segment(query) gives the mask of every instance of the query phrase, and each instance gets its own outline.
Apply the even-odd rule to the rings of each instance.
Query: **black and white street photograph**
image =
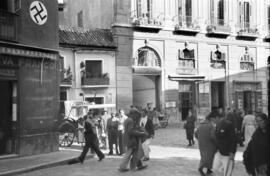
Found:
[[[0,0],[0,176],[233,176],[270,176],[270,122],[269,118],[270,76],[270,0]]]

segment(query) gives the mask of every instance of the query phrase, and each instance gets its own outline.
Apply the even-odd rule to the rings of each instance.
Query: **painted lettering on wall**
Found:
[[[42,62],[41,59],[20,59],[19,62],[19,67],[29,68],[33,68],[40,69],[41,67]],[[54,70],[57,68],[57,65],[55,61],[51,61],[45,60],[43,62],[43,69],[47,69]]]
[[[7,56],[0,56],[0,66],[11,67],[15,67],[32,68],[32,69],[35,68],[40,69],[42,64],[42,59],[40,58],[36,59],[38,58],[29,59],[23,58],[18,58],[14,59],[13,57]],[[43,64],[43,69],[56,70],[57,66],[57,62],[52,60],[44,59]]]
[[[10,69],[0,68],[0,76],[1,76],[15,77],[16,75],[16,71],[14,69]]]

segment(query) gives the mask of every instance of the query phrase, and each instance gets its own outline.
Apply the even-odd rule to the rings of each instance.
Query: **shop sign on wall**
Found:
[[[165,107],[168,108],[175,108],[176,106],[176,102],[174,101],[169,101],[171,102],[166,102]]]

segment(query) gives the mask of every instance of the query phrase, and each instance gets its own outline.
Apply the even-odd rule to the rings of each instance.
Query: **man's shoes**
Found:
[[[105,157],[105,155],[102,155],[99,159],[98,161],[102,161]]]
[[[198,170],[201,176],[206,176],[202,169],[203,168],[199,168]]]
[[[79,162],[82,163],[84,163],[78,158],[74,159],[73,159],[69,161],[68,162],[69,165],[79,163]]]
[[[126,172],[130,170],[126,168],[125,169],[119,168],[118,171],[121,172]]]
[[[148,165],[144,165],[137,167],[137,170],[142,170],[148,167]]]
[[[109,152],[108,155],[113,155],[113,152]]]
[[[151,159],[148,157],[144,157],[143,161],[147,161]]]
[[[210,169],[207,169],[207,174],[212,174],[214,172]]]

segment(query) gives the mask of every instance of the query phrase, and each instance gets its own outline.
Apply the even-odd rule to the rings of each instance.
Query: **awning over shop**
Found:
[[[137,74],[150,75],[160,75],[161,71],[162,71],[161,68],[162,67],[157,67],[141,66],[133,66],[132,69],[133,69],[133,73]]]
[[[201,75],[170,75],[168,76],[169,80],[174,81],[203,81],[205,78],[205,76]]]

